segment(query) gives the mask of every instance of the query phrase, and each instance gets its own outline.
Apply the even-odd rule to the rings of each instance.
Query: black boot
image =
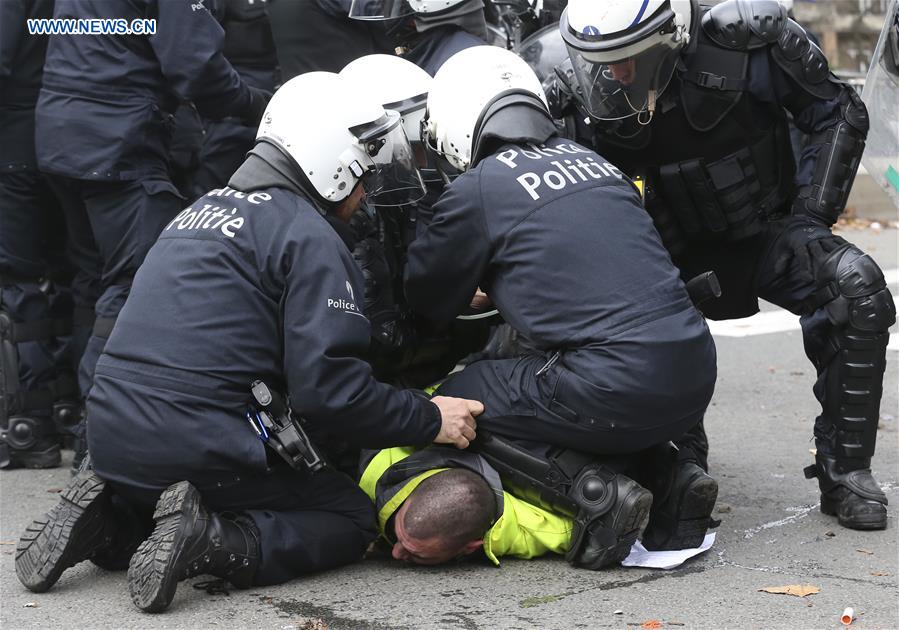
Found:
[[[552,449],[547,455],[531,451],[482,429],[471,447],[500,474],[504,488],[512,494],[530,503],[572,518],[574,522],[570,546],[565,558],[573,565],[594,570],[618,563],[625,558],[647,524],[653,499],[652,494],[637,482],[621,473],[623,462],[611,457],[602,457],[603,463],[597,463],[598,457],[567,449]]]
[[[153,521],[149,513],[138,511],[120,496],[114,495],[110,498],[115,526],[115,534],[109,544],[99,549],[90,557],[90,561],[97,566],[108,571],[121,571],[127,569],[131,558],[140,544],[148,538],[153,529]]]
[[[94,556],[98,552],[108,547],[115,537],[115,520],[110,501],[110,492],[103,480],[89,471],[75,476],[62,493],[60,501],[45,517],[34,521],[21,536],[17,547],[15,565],[17,575],[22,584],[34,592],[44,592],[54,585],[64,570]]]
[[[816,464],[808,467],[804,470],[806,478],[818,478],[821,495],[821,513],[837,516],[840,525],[851,529],[862,530],[876,530],[885,529],[887,525],[886,496],[873,477],[870,468],[870,459],[856,463],[862,467],[850,470],[835,458],[820,454],[816,456]]]
[[[159,498],[154,515],[156,526],[151,536],[140,545],[131,560],[128,571],[128,585],[134,605],[147,612],[161,612],[169,606],[173,598],[179,581],[201,574],[207,574],[226,579],[239,588],[250,587],[259,564],[260,554],[258,531],[251,519],[244,517],[227,518],[224,514],[208,513],[202,504],[199,492],[186,480],[169,487]]]
[[[577,516],[570,547],[565,559],[575,566],[595,570],[620,563],[629,553],[635,541],[639,538],[647,524],[653,499],[651,493],[636,482],[623,474],[612,472],[604,466],[598,466],[581,472],[575,482],[574,492],[582,506],[582,510]],[[584,522],[590,511],[583,506],[591,504],[596,508],[595,516]]]
[[[704,539],[710,523],[718,492],[718,483],[706,473],[689,451],[684,449],[668,461],[668,465],[656,468],[659,473],[645,483],[652,492],[654,499],[649,521],[641,540],[647,550],[669,550],[690,549],[699,547]]]

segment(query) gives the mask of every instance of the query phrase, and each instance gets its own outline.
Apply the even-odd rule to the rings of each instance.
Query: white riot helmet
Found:
[[[385,20],[417,14],[422,15],[435,15],[454,8],[470,0],[352,0],[349,12],[349,18],[368,20]]]
[[[576,78],[582,91],[578,96],[587,112],[595,119],[615,120],[637,115],[641,123],[648,123],[655,108],[656,100],[667,86],[672,76],[682,49],[690,40],[691,27],[695,24],[698,8],[696,0],[570,0],[560,20],[560,31],[567,46]]]
[[[508,141],[531,141],[542,142],[554,132],[541,83],[526,62],[513,52],[497,47],[484,45],[464,49],[447,60],[436,74],[428,99],[428,106],[422,130],[422,139],[430,151],[438,156],[438,165],[443,161],[459,172],[467,171],[479,157],[486,140],[491,137],[502,138]],[[513,119],[496,116],[503,109],[516,112],[517,117]]]
[[[372,54],[355,59],[342,69],[339,75],[350,82],[354,89],[361,91],[372,97],[386,109],[396,111],[400,114],[405,132],[410,142],[420,142],[421,121],[424,116],[428,95],[433,79],[428,73],[410,61],[397,56],[381,54]]]
[[[291,79],[274,94],[266,109],[255,140],[272,144],[290,157],[321,200],[335,204],[349,196],[360,179],[368,196],[380,205],[399,205],[416,201],[424,195],[424,186],[415,165],[411,148],[402,127],[398,113],[386,110],[374,100],[359,94],[352,85],[334,73],[310,72]]]

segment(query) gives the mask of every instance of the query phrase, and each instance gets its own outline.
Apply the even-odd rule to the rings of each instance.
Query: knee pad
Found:
[[[4,426],[0,428],[0,441],[12,450],[26,451],[31,449],[43,438],[55,435],[55,430],[50,419],[20,415],[10,416]]]
[[[881,270],[871,257],[849,243],[832,252],[821,264],[816,274],[818,292],[826,291],[831,299],[822,305],[833,325],[843,327],[848,327],[860,332],[873,333],[885,332],[896,320],[895,306]]]

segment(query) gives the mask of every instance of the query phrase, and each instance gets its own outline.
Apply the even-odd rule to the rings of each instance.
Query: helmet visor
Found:
[[[350,18],[361,20],[371,20],[375,21],[388,20],[408,16],[415,12],[406,0],[352,0],[348,14]]]
[[[666,88],[674,72],[679,54],[679,47],[673,47],[666,43],[661,43],[631,57],[612,62],[599,63],[592,61],[580,51],[569,45],[569,53],[579,88],[576,96],[592,118],[603,120],[617,120],[654,110],[656,100]]]
[[[414,153],[401,123],[400,115],[394,111],[388,110],[386,115],[367,129],[354,131],[366,156],[361,179],[366,193],[373,203],[380,206],[397,206],[416,202],[422,198],[426,191],[417,167]]]

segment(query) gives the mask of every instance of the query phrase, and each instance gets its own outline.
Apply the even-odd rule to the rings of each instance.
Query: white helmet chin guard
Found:
[[[359,94],[350,83],[333,73],[311,72],[292,78],[274,94],[265,111],[255,140],[275,145],[294,161],[297,168],[322,200],[331,203],[338,203],[350,195],[360,179],[368,196],[378,205],[399,205],[416,201],[424,195],[425,191],[398,113],[386,110],[376,101]]]
[[[498,98],[508,94],[523,94],[549,116],[545,95],[540,82],[528,64],[515,53],[498,47],[485,45],[464,49],[447,60],[436,74],[427,102],[427,111],[422,129],[422,139],[430,151],[436,154],[458,172],[465,172],[471,165],[472,155],[479,128],[488,109]]]
[[[656,101],[670,82],[682,48],[689,42],[691,29],[698,10],[696,0],[570,0],[560,20],[560,31],[567,46],[576,78],[582,91],[578,96],[582,105],[594,119],[615,120],[637,115],[639,122],[648,123],[655,109]]]
[[[410,61],[394,55],[374,54],[358,58],[351,62],[340,71],[339,75],[351,83],[355,90],[359,90],[370,96],[386,109],[396,111],[400,114],[405,132],[411,143],[420,142],[420,133],[421,121],[424,116],[428,95],[433,79],[428,73]]]
[[[416,14],[423,15],[434,15],[453,8],[469,0],[352,0],[348,17],[363,20],[387,20]]]

